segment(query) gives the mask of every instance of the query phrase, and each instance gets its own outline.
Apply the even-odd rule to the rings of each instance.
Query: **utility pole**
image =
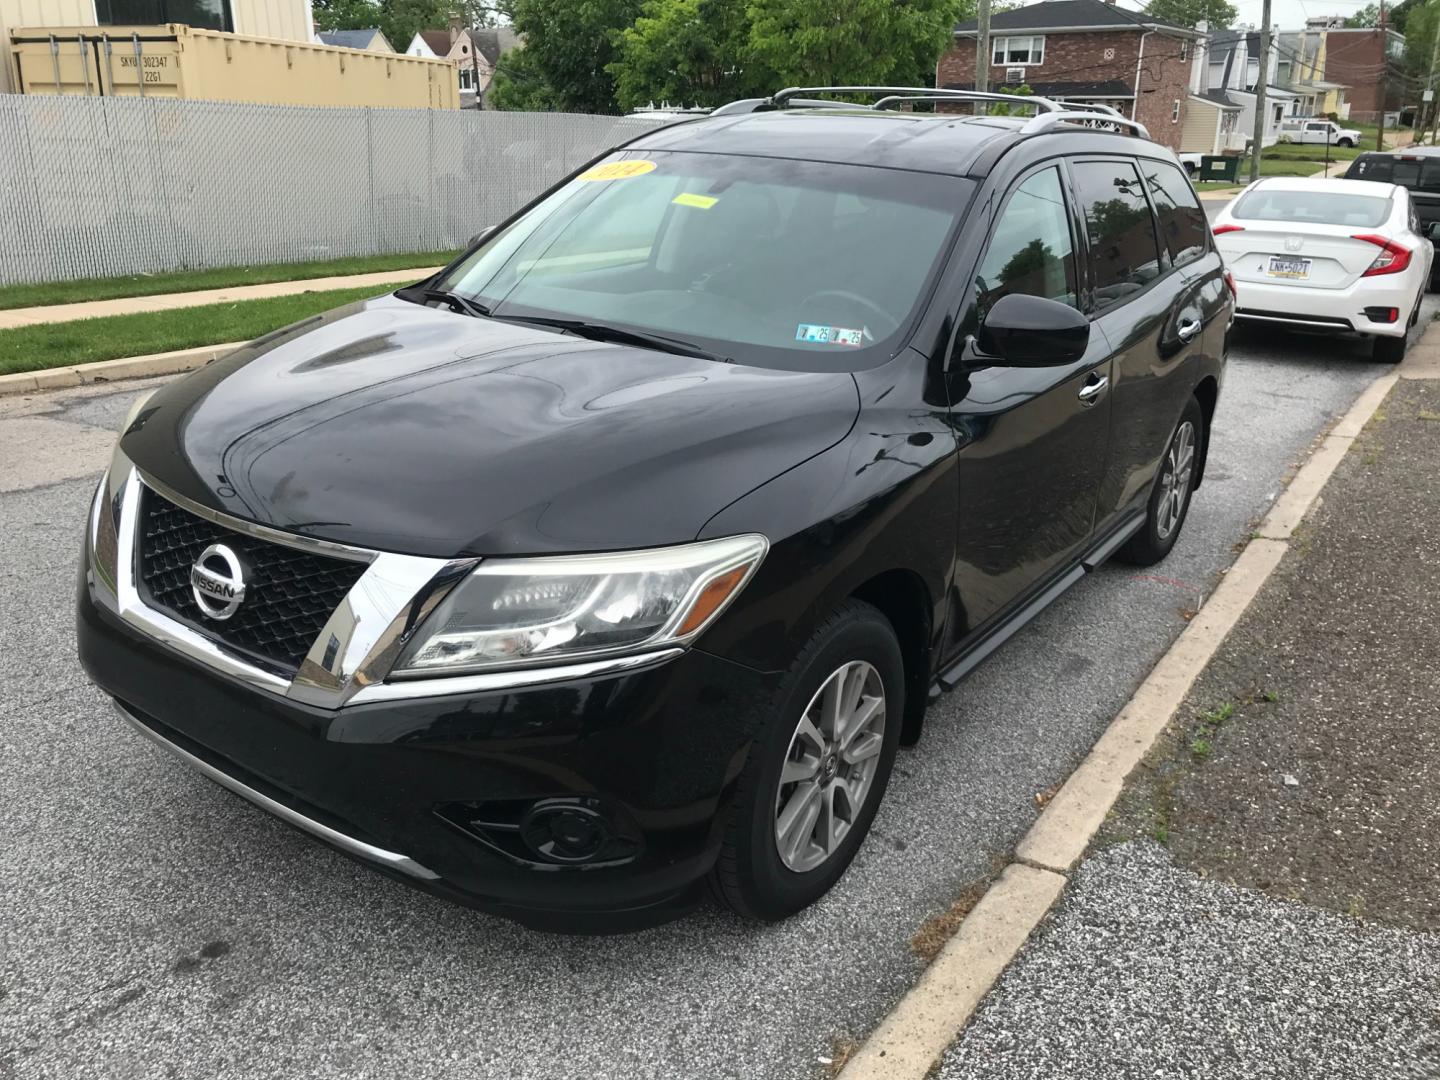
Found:
[[[1376,151],[1383,151],[1383,137],[1388,99],[1388,35],[1386,31],[1384,0],[1378,0],[1378,14],[1381,59],[1379,104],[1380,112],[1377,130]]]
[[[1436,120],[1436,108],[1440,106],[1440,102],[1436,102],[1436,63],[1440,63],[1440,22],[1431,21],[1430,32],[1430,78],[1426,79],[1426,88],[1430,93],[1430,115],[1426,116],[1427,123],[1426,127],[1433,127]],[[1416,143],[1425,143],[1427,131],[1420,127]],[[1431,13],[1436,12],[1436,6],[1431,4]]]
[[[1254,183],[1259,180],[1263,140],[1266,124],[1268,66],[1271,43],[1271,0],[1263,0],[1260,39],[1260,52],[1255,89],[1255,109],[1252,154],[1250,168],[1250,182]]]
[[[991,0],[979,0],[977,15],[977,45],[975,79],[975,90],[983,92],[988,90],[988,71],[991,59],[990,30]],[[974,105],[974,113],[983,114],[988,111],[983,102],[977,101]]]

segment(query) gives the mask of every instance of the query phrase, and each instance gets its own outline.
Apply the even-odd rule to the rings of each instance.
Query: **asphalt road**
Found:
[[[71,642],[71,587],[85,506],[103,457],[99,432],[116,426],[134,389],[73,392],[23,405],[0,403],[0,804],[0,1077],[365,1078],[799,1078],[820,1074],[836,1040],[866,1033],[920,972],[910,937],[1017,840],[1036,815],[1035,795],[1061,782],[1183,626],[1183,614],[1209,589],[1314,437],[1381,371],[1356,344],[1336,338],[1284,338],[1238,340],[1220,402],[1208,475],[1173,556],[1148,574],[1112,566],[1087,578],[932,711],[921,745],[904,752],[871,836],[851,871],[825,901],[781,926],[760,927],[709,908],[646,934],[597,940],[545,936],[418,894],[326,850],[194,775],[123,727],[77,669]]]

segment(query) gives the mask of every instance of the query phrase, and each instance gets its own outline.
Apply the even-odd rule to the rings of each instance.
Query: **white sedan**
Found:
[[[1407,330],[1416,322],[1435,254],[1405,188],[1387,183],[1335,179],[1269,178],[1251,185],[1219,213],[1213,227],[1216,244],[1237,284],[1236,319],[1311,330],[1352,331],[1372,337],[1375,360],[1396,363],[1405,354]]]

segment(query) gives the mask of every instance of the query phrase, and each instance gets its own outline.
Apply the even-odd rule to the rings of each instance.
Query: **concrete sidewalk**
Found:
[[[397,284],[419,281],[437,272],[440,266],[356,275],[326,277],[197,291],[103,300],[79,303],[0,310],[0,329],[99,317],[194,307],[210,304],[270,298],[312,292]]]
[[[1284,559],[1193,687],[1165,735],[1138,769],[1055,912],[1010,966],[943,1060],[941,1080],[1003,1080],[1045,1076],[1126,1080],[1164,1076],[1234,1076],[1312,1080],[1440,1076],[1440,776],[1440,378],[1440,334],[1414,348],[1387,399],[1338,465],[1321,498],[1296,530]]]

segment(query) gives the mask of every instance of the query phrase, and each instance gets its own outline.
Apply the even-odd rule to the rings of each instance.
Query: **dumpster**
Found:
[[[450,61],[237,35],[176,24],[120,27],[24,27],[11,30],[10,51],[22,93],[106,96],[147,96],[272,104],[456,109],[459,105],[457,77]]]
[[[1216,181],[1237,182],[1239,164],[1241,159],[1237,156],[1205,155],[1201,157],[1199,169],[1195,179],[1201,181]]]

